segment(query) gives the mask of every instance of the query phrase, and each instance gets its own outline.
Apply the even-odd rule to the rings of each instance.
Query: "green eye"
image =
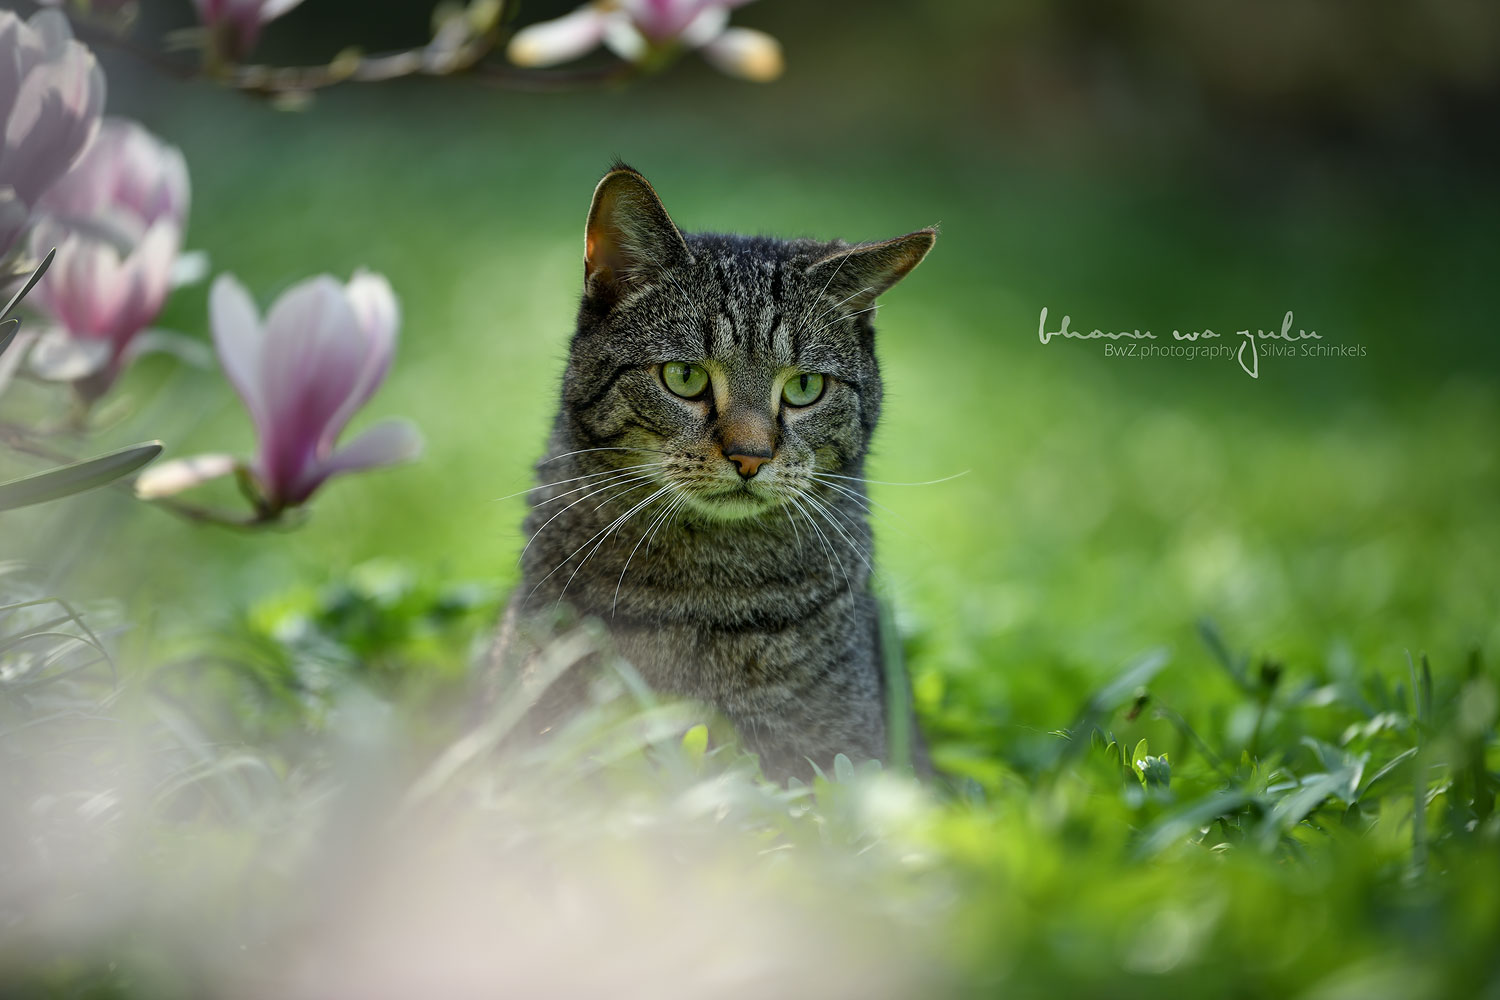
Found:
[[[795,374],[788,379],[783,388],[783,399],[791,406],[807,406],[817,401],[822,395],[824,388],[824,378],[822,374],[804,372]]]
[[[707,387],[709,380],[708,372],[702,366],[685,362],[674,361],[665,363],[661,367],[661,377],[664,384],[670,391],[679,396],[691,399],[700,396]]]

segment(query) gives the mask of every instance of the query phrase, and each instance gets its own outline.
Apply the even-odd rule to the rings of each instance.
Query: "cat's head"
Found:
[[[917,266],[936,240],[933,228],[872,244],[681,233],[644,177],[619,164],[598,183],[586,225],[584,294],[564,387],[564,415],[576,448],[612,449],[590,454],[618,467],[639,465],[693,509],[714,519],[738,519],[768,513],[808,492],[838,492],[823,484],[856,485],[833,477],[857,473],[878,416],[882,392],[871,323],[876,298]]]

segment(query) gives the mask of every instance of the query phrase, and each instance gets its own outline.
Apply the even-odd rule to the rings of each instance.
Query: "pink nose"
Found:
[[[740,477],[747,479],[753,477],[764,463],[770,460],[770,454],[728,454],[725,458],[736,464]]]

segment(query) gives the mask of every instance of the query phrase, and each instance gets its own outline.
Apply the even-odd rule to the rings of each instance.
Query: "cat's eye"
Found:
[[[815,402],[821,397],[824,390],[824,376],[816,373],[803,372],[792,375],[784,385],[782,393],[784,401],[791,406],[805,407]]]
[[[709,374],[702,366],[685,362],[674,361],[664,363],[661,367],[661,379],[668,390],[681,397],[693,399],[703,394],[709,383]]]

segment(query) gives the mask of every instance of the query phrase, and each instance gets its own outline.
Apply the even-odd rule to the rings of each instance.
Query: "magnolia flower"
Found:
[[[136,245],[124,251],[107,240],[46,221],[35,228],[31,248],[36,256],[55,246],[57,257],[28,302],[39,307],[55,324],[38,343],[32,354],[32,368],[45,378],[75,382],[86,401],[100,397],[132,357],[131,349],[138,336],[158,317],[170,288],[180,240],[177,224],[164,219],[151,225]]]
[[[263,25],[288,12],[300,4],[303,0],[194,0],[201,21],[214,35],[217,53],[233,61],[241,60],[252,51],[258,41]]]
[[[98,231],[120,243],[136,243],[155,222],[166,220],[184,229],[191,196],[187,166],[179,150],[162,142],[139,124],[125,119],[105,118],[96,138],[72,169],[39,200],[39,208],[53,219],[74,228]]]
[[[389,284],[382,276],[360,271],[345,285],[326,275],[300,283],[280,296],[263,322],[243,285],[226,274],[214,282],[210,297],[211,325],[221,365],[250,412],[259,439],[250,470],[265,505],[273,512],[305,502],[331,475],[395,463],[416,457],[422,446],[420,435],[407,421],[381,421],[336,451],[338,437],[357,410],[365,404],[384,380],[392,359],[399,322],[399,307]]]
[[[660,43],[683,35],[707,16],[710,21],[716,16],[727,18],[726,10],[743,4],[748,0],[631,0],[622,4],[623,9],[635,26],[651,41]]]
[[[7,253],[24,228],[37,199],[62,176],[95,135],[104,103],[105,80],[91,52],[72,38],[65,17],[55,10],[42,10],[24,23],[12,12],[0,11],[0,167],[0,257]]]
[[[623,59],[642,64],[655,53],[676,46],[699,50],[712,65],[724,72],[759,82],[771,81],[783,71],[780,45],[772,36],[752,29],[728,27],[729,10],[748,0],[596,0],[560,18],[529,26],[516,33],[506,52],[513,63],[524,66],[549,66],[575,59],[604,44]]]
[[[75,382],[85,401],[99,397],[145,342],[139,336],[156,320],[171,288],[189,199],[188,177],[182,155],[133,122],[110,118],[72,170],[43,196],[37,207],[45,213],[32,238],[32,253],[39,255],[55,245],[58,256],[30,300],[54,323],[32,353],[32,368],[44,377]]]

